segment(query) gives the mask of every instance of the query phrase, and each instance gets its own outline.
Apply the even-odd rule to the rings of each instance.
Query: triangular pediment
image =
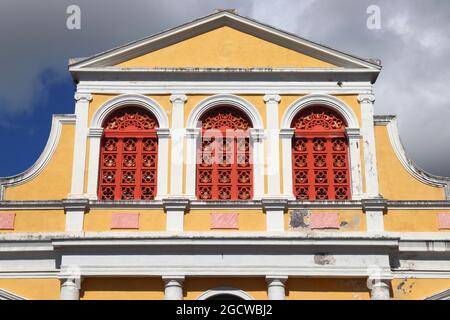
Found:
[[[96,55],[88,58],[72,60],[69,66],[71,70],[81,71],[82,69],[103,68],[123,69],[162,68],[230,68],[317,69],[357,69],[378,70],[382,68],[375,62],[358,58],[309,41],[233,13],[226,11],[222,11],[161,33]]]

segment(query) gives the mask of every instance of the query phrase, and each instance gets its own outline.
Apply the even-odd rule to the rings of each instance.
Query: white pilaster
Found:
[[[67,278],[61,279],[61,281],[60,300],[79,300],[80,296],[81,279],[79,278],[73,277],[69,277]]]
[[[281,99],[280,95],[265,95],[264,99],[266,106],[266,116],[267,138],[267,165],[268,187],[268,197],[280,197],[281,192],[280,183],[280,165],[279,142],[279,128],[278,105]]]
[[[265,182],[264,179],[264,140],[264,133],[262,129],[250,129],[250,140],[252,147],[253,174],[253,200],[261,200],[265,192],[264,187]]]
[[[166,213],[166,230],[170,232],[182,232],[184,229],[184,215],[187,210],[189,206],[189,200],[183,199],[172,198],[168,198],[163,200],[164,209]]]
[[[294,134],[295,129],[289,128],[284,129],[280,129],[280,135],[282,146],[282,159],[283,167],[282,165],[283,183],[283,196],[288,199],[295,199],[293,191],[293,186],[292,151],[292,141]]]
[[[263,199],[262,201],[263,209],[266,214],[266,231],[271,232],[284,232],[284,213],[287,207],[287,200],[283,199]]]
[[[185,197],[191,199],[196,199],[196,171],[197,145],[200,135],[200,128],[187,128],[186,131],[186,184]]]
[[[387,204],[385,200],[381,199],[380,200],[376,199],[369,199],[367,200],[362,200],[363,209],[366,215],[367,232],[384,232],[384,215],[387,210]]]
[[[186,95],[171,95],[170,100],[172,103],[172,129],[171,166],[170,189],[170,194],[173,196],[182,196],[183,193],[182,188],[183,183],[182,179],[183,175],[183,150],[185,129],[184,128],[184,107],[187,100]]]
[[[85,172],[86,150],[86,144],[88,128],[88,110],[90,101],[92,101],[92,97],[90,94],[80,93],[76,93],[75,96],[76,103],[75,107],[76,121],[74,145],[74,149],[72,173],[72,177],[71,192],[68,198],[79,198],[84,197],[84,184]]]
[[[285,292],[285,284],[288,278],[287,276],[266,276],[266,280],[268,288],[268,300],[285,300],[286,293]]]
[[[90,128],[88,134],[90,144],[89,151],[88,174],[88,179],[87,194],[88,198],[92,200],[98,200],[98,194],[97,190],[98,186],[99,170],[100,154],[100,150],[101,140],[103,133],[103,128]]]
[[[361,166],[360,145],[360,141],[361,137],[360,133],[360,129],[356,128],[346,128],[346,134],[348,138],[349,144],[350,170],[351,177],[352,199],[357,200],[361,199],[363,191],[362,186],[362,173]]]
[[[164,300],[183,300],[183,283],[185,279],[185,276],[163,276],[162,278],[164,282],[165,286],[164,292],[165,292]]]
[[[364,145],[364,155],[366,190],[365,198],[374,198],[379,197],[379,191],[376,153],[374,123],[373,116],[374,118],[374,108],[375,96],[371,94],[358,95],[358,99],[361,108],[362,124],[361,132],[363,137]]]
[[[88,199],[64,199],[63,201],[65,212],[66,217],[65,232],[82,232],[84,223],[84,217],[88,204]]]
[[[160,200],[166,198],[168,194],[168,178],[169,154],[168,156],[169,147],[170,129],[166,128],[156,128],[158,139],[158,147],[157,180],[157,193],[155,199]]]

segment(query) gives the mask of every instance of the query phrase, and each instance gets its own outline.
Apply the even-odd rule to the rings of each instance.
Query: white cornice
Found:
[[[65,114],[67,115],[53,115],[51,129],[49,137],[46,145],[43,152],[38,159],[30,168],[19,174],[13,176],[0,178],[0,202],[3,198],[4,192],[4,187],[16,186],[24,183],[32,179],[38,175],[46,166],[52,157],[58,145],[62,129],[62,124],[75,124],[76,119],[76,115]]]

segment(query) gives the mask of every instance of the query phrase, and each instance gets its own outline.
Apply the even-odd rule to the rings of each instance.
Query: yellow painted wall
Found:
[[[29,300],[58,300],[60,297],[60,282],[58,279],[42,278],[44,279],[32,278],[28,279],[22,278],[16,279],[0,279],[0,288]]]
[[[380,192],[385,198],[393,200],[445,200],[445,192],[443,188],[438,188],[426,185],[415,178],[407,172],[397,157],[389,139],[387,128],[386,126],[375,126],[375,132],[377,160]]]
[[[184,226],[184,231],[221,231],[219,232],[228,231],[223,229],[217,230],[210,230],[211,220],[211,213],[228,213],[239,212],[238,222],[239,220],[239,230],[229,230],[232,231],[266,231],[266,217],[262,210],[244,210],[240,209],[222,210],[213,210],[208,209],[204,210],[192,210],[185,215]]]
[[[159,277],[150,278],[149,276],[145,278],[87,278],[83,280],[80,295],[80,300],[162,300],[164,297],[164,287],[162,279]]]
[[[257,300],[267,300],[267,286],[264,278],[227,278],[228,277],[220,278],[193,278],[187,277],[183,284],[184,294],[184,300],[195,300],[202,294],[208,290],[227,287],[242,290]]]
[[[450,287],[450,279],[425,279],[406,278],[402,279],[393,279],[391,283],[392,285],[393,299],[402,300],[422,300],[429,297],[449,289]]]
[[[0,233],[5,232],[59,232],[65,230],[65,215],[64,210],[24,210],[20,211],[12,211],[15,213],[15,217],[14,230],[0,230]],[[6,211],[0,211],[0,216],[2,213],[6,213]]]
[[[73,159],[74,131],[75,126],[72,124],[63,124],[60,139],[55,151],[52,157],[44,169],[35,177],[31,180],[23,184],[16,186],[6,188],[4,198],[6,200],[55,200],[65,198],[70,193],[71,183],[71,175]]]
[[[228,68],[237,67],[251,68],[256,67],[289,68],[331,68],[336,67],[331,64],[269,42],[237,30],[227,26],[224,26],[158,50],[148,53],[136,58],[118,64],[115,66],[128,68],[133,67],[194,67],[198,68],[215,67],[224,67]]]
[[[146,210],[132,209],[113,210],[115,209],[104,210],[92,209],[85,215],[84,226],[84,231],[89,232],[102,232],[111,231],[112,213],[120,213],[139,212],[139,229],[126,229],[122,230],[118,229],[114,229],[113,231],[166,231],[166,216],[163,210]]]
[[[366,300],[370,299],[370,294],[367,288],[366,281],[365,279],[347,279],[313,278],[289,278],[286,284],[286,299],[289,300]]]
[[[366,218],[364,212],[361,210],[339,210],[329,209],[327,210],[310,210],[310,213],[324,213],[337,212],[339,215],[339,221],[341,225],[339,231],[344,232],[363,232],[367,230],[366,223]],[[290,214],[285,214],[284,216],[285,230],[290,230],[289,226]],[[315,232],[327,232],[327,230],[315,230]],[[292,231],[295,232],[295,230]]]
[[[396,232],[436,232],[440,231],[438,227],[438,223],[437,214],[444,212],[441,210],[390,210],[384,216],[385,231]],[[444,230],[440,232],[447,232],[450,230]]]

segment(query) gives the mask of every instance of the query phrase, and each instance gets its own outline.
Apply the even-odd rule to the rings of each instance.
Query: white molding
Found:
[[[27,299],[23,297],[10,292],[0,288],[0,300],[27,300]]]
[[[372,85],[369,81],[365,82],[352,81],[344,82],[339,86],[336,81],[312,81],[304,82],[294,81],[290,82],[282,81],[178,81],[133,81],[80,81],[77,86],[77,92],[91,92],[113,94],[124,94],[128,93],[149,94],[256,94],[264,95],[269,93],[306,95],[304,94],[360,94],[372,92]]]
[[[309,94],[293,102],[287,109],[282,117],[280,135],[282,143],[283,193],[285,197],[294,199],[292,179],[293,181],[292,160],[292,138],[295,131],[291,128],[292,122],[296,115],[304,109],[316,105],[326,106],[338,112],[345,119],[347,126],[346,130],[349,140],[349,149],[350,167],[352,195],[352,199],[358,200],[362,198],[362,185],[361,162],[359,144],[359,124],[357,116],[352,109],[341,100],[330,95],[324,94]]]
[[[160,33],[90,57],[70,63],[69,68],[71,71],[94,66],[104,66],[113,65],[129,59],[157,49],[164,46],[181,41],[224,25],[226,25],[278,44],[320,59],[323,59],[332,63],[354,68],[362,68],[379,72],[381,68],[379,65],[307,40],[273,27],[242,16],[225,11],[220,11],[193,21]]]
[[[394,116],[375,116],[374,121],[375,125],[386,125],[387,127],[389,139],[392,147],[397,157],[402,165],[410,175],[419,181],[425,184],[435,187],[446,188],[446,199],[450,201],[450,195],[448,191],[449,186],[450,182],[450,178],[437,176],[431,174],[418,167],[408,156],[402,144],[398,130],[397,122],[397,118]]]
[[[147,110],[155,116],[158,122],[159,126],[157,130],[158,140],[158,161],[157,184],[157,192],[156,199],[161,199],[167,196],[168,192],[168,152],[169,148],[168,143],[168,139],[170,136],[169,121],[166,113],[162,107],[154,100],[141,94],[124,94],[112,98],[99,107],[94,114],[89,129],[90,146],[89,161],[88,180],[87,193],[86,197],[92,200],[98,200],[97,194],[99,171],[101,133],[103,124],[108,115],[117,110],[128,105],[139,106]]]
[[[3,200],[4,194],[4,189],[8,187],[17,186],[27,182],[39,175],[51,159],[58,145],[61,134],[63,124],[76,124],[76,116],[72,114],[67,114],[65,115],[53,115],[51,129],[47,143],[43,151],[37,160],[30,168],[19,174],[12,176],[0,178],[0,200]]]
[[[210,289],[203,293],[199,295],[196,299],[197,300],[206,300],[215,296],[222,295],[227,294],[225,295],[230,295],[235,296],[242,299],[243,300],[255,300],[253,297],[244,291],[239,289],[226,287],[220,287],[216,288]]]
[[[253,183],[254,189],[254,199],[260,198],[265,190],[261,190],[264,186],[264,165],[260,163],[263,159],[263,150],[259,136],[260,130],[263,129],[263,121],[256,107],[244,99],[238,96],[227,94],[219,94],[204,99],[193,109],[189,115],[186,126],[186,188],[185,195],[195,200],[196,170],[195,166],[197,155],[197,148],[198,138],[200,134],[200,130],[197,126],[200,119],[203,114],[216,107],[222,105],[230,105],[245,113],[252,122],[251,139],[253,153],[254,171],[253,175],[254,179]],[[252,138],[252,135],[258,135],[257,139]]]
[[[448,289],[446,290],[428,297],[423,300],[450,300],[450,289]]]

